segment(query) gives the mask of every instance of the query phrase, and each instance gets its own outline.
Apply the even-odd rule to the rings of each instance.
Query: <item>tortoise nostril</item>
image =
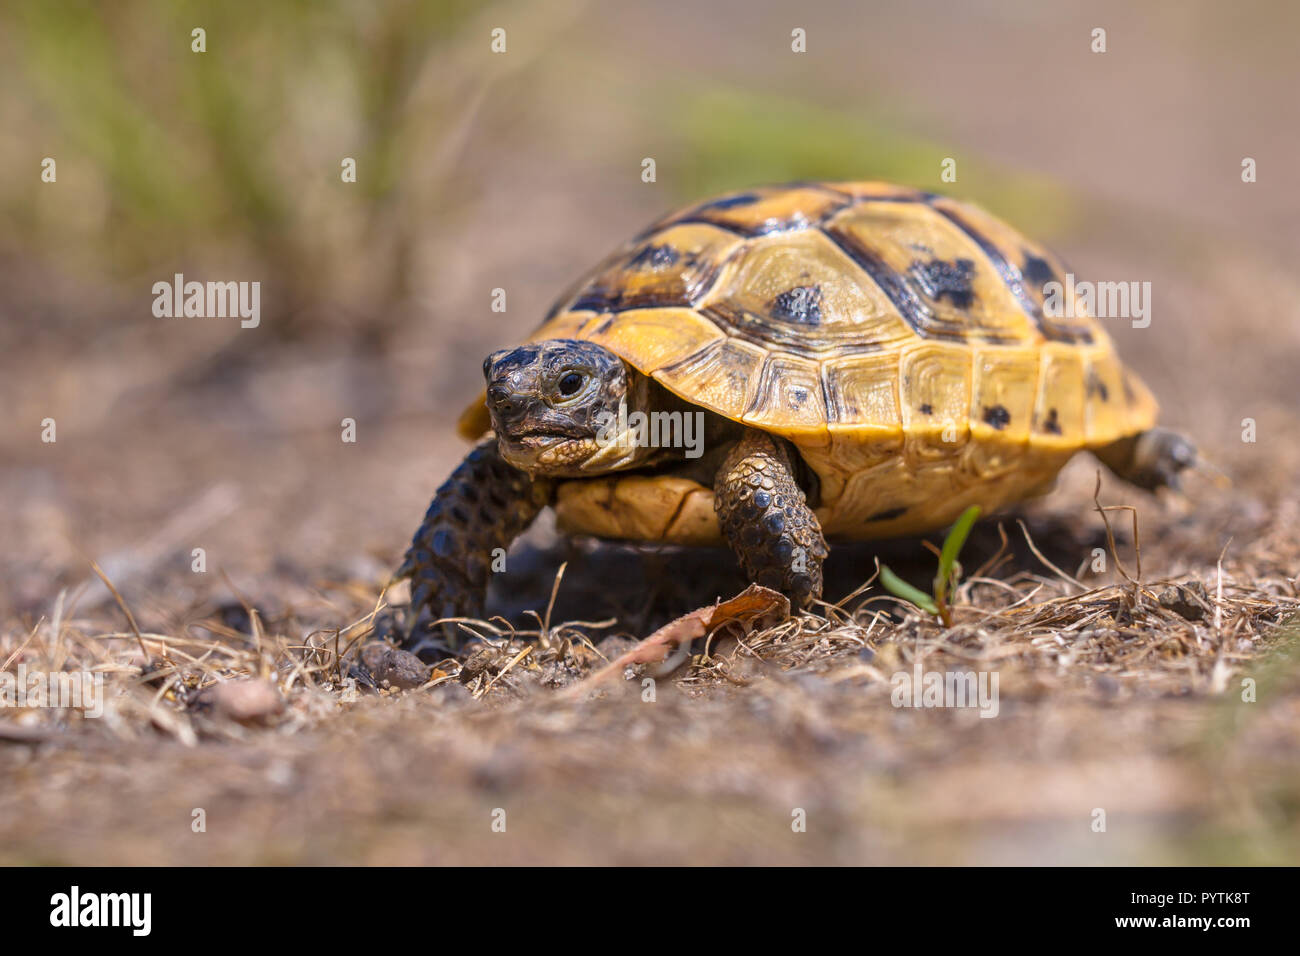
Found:
[[[488,405],[499,414],[506,416],[514,414],[523,404],[521,400],[506,388],[501,386],[493,386],[488,389]]]

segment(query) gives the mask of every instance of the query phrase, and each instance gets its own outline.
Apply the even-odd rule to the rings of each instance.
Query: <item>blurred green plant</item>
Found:
[[[939,617],[946,628],[953,626],[947,596],[954,587],[961,573],[958,557],[981,510],[979,506],[969,506],[959,517],[947,534],[940,552],[938,570],[934,579],[932,596],[927,594],[902,579],[886,565],[880,565],[880,577],[882,586],[892,594],[912,604],[926,613]]]
[[[59,163],[60,193],[0,185],[0,210],[9,236],[20,240],[24,255],[54,254],[59,264],[127,283],[189,269],[235,269],[268,280],[281,320],[270,325],[274,333],[292,337],[333,314],[364,336],[383,337],[409,284],[418,241],[429,217],[448,212],[465,190],[444,189],[449,172],[437,148],[485,81],[462,69],[466,47],[482,43],[487,29],[469,31],[484,7],[470,0],[322,4],[301,0],[259,5],[197,3],[190,0],[135,0],[121,3],[20,3],[0,9],[0,85],[6,90],[6,117]],[[352,157],[360,172],[354,185],[340,178],[342,158]],[[206,31],[206,53],[191,50],[193,28]]]

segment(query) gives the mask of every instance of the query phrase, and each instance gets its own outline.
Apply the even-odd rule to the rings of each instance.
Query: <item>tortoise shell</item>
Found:
[[[942,196],[882,183],[803,183],[749,190],[704,202],[661,220],[612,254],[559,301],[529,340],[568,338],[595,341],[685,399],[726,417],[789,438],[821,480],[816,510],[827,536],[870,539],[944,527],[972,503],[991,510],[1048,488],[1061,466],[1078,450],[1100,448],[1153,426],[1158,408],[1148,389],[1121,364],[1105,331],[1078,300],[1070,318],[1054,318],[1044,310],[1044,285],[1065,275],[1056,257],[984,211]],[[556,505],[562,528],[604,536],[697,543],[720,541],[710,488],[684,478],[612,475],[564,482]],[[482,399],[462,416],[461,432],[476,439],[490,427]]]

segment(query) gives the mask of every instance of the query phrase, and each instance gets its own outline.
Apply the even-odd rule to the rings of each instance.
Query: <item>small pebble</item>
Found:
[[[214,714],[241,723],[250,724],[267,722],[270,718],[283,712],[285,705],[279,690],[273,682],[261,679],[241,679],[221,682],[203,689],[195,699],[195,706],[201,709],[210,708]]]
[[[380,642],[365,645],[360,654],[361,663],[379,685],[386,682],[391,688],[408,689],[420,686],[429,679],[430,666],[422,662],[415,654]]]
[[[1163,590],[1157,597],[1161,606],[1190,621],[1204,620],[1207,597],[1203,584],[1194,580],[1185,585],[1171,585]]]

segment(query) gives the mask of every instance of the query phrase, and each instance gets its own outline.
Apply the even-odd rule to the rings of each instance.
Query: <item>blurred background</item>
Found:
[[[427,2],[242,4],[130,0],[119,3],[8,3],[0,22],[0,403],[2,603],[26,611],[85,570],[78,551],[127,564],[173,518],[229,573],[264,574],[279,560],[318,570],[368,554],[387,564],[402,550],[430,492],[461,452],[449,425],[479,384],[481,356],[526,334],[562,290],[608,250],[666,210],[722,190],[799,178],[886,178],[973,199],[1057,250],[1080,276],[1153,282],[1153,327],[1138,333],[1111,322],[1124,354],[1161,395],[1168,420],[1210,445],[1235,441],[1243,416],[1280,426],[1294,409],[1300,192],[1294,186],[1298,9],[1284,2],[1044,5],[1032,2],[604,4]],[[180,272],[189,279],[261,281],[262,322],[255,330],[226,319],[155,319],[151,286]],[[343,417],[358,421],[357,444],[338,441]],[[1242,157],[1257,160],[1259,182],[1241,182]],[[507,289],[508,312],[491,312],[491,289]],[[57,420],[57,444],[39,441],[44,418]],[[943,159],[956,159],[957,182],[939,181]],[[56,159],[57,183],[41,182],[43,158]],[[1107,52],[1091,53],[1093,28],[1106,29]],[[807,53],[791,52],[792,29],[806,30]],[[206,30],[206,53],[191,52],[193,28]],[[343,158],[356,160],[357,182],[341,181]],[[641,182],[645,157],[657,161],[657,182]],[[491,52],[496,27],[506,30],[506,53]]]
[[[464,452],[452,423],[480,386],[483,355],[526,336],[560,292],[613,247],[668,210],[728,189],[805,178],[893,180],[973,200],[1057,251],[1080,278],[1152,282],[1151,328],[1109,322],[1122,353],[1161,398],[1167,424],[1188,431],[1237,482],[1232,522],[1170,538],[1160,573],[1214,560],[1229,534],[1296,517],[1297,368],[1300,364],[1300,190],[1295,187],[1300,125],[1300,6],[1279,0],[1048,4],[1027,0],[871,2],[411,2],[18,2],[0,6],[0,577],[0,621],[21,634],[98,559],[147,628],[181,627],[238,589],[261,606],[282,610],[325,579],[381,584],[402,553],[433,491]],[[261,326],[243,330],[236,319],[156,319],[152,286],[178,273],[190,280],[261,281]],[[191,575],[189,553],[202,545],[214,574]],[[340,442],[341,419],[356,419],[357,443]],[[1258,442],[1241,443],[1244,418],[1257,422]],[[806,30],[807,53],[791,52],[793,29]],[[494,288],[507,290],[507,312],[490,310]],[[44,419],[57,421],[57,442],[40,441]],[[1242,183],[1245,157],[1257,162],[1258,182]],[[57,161],[57,182],[41,181],[44,158]],[[343,159],[356,160],[356,183],[340,180]],[[1106,30],[1106,53],[1092,53],[1094,28]],[[206,53],[191,52],[193,29],[205,30]],[[939,179],[946,158],[956,160],[957,182]],[[656,182],[642,182],[643,159],[656,160]],[[505,53],[492,52],[495,28],[505,30]],[[1092,481],[1086,464],[1069,500]],[[83,608],[108,598],[87,590]]]

